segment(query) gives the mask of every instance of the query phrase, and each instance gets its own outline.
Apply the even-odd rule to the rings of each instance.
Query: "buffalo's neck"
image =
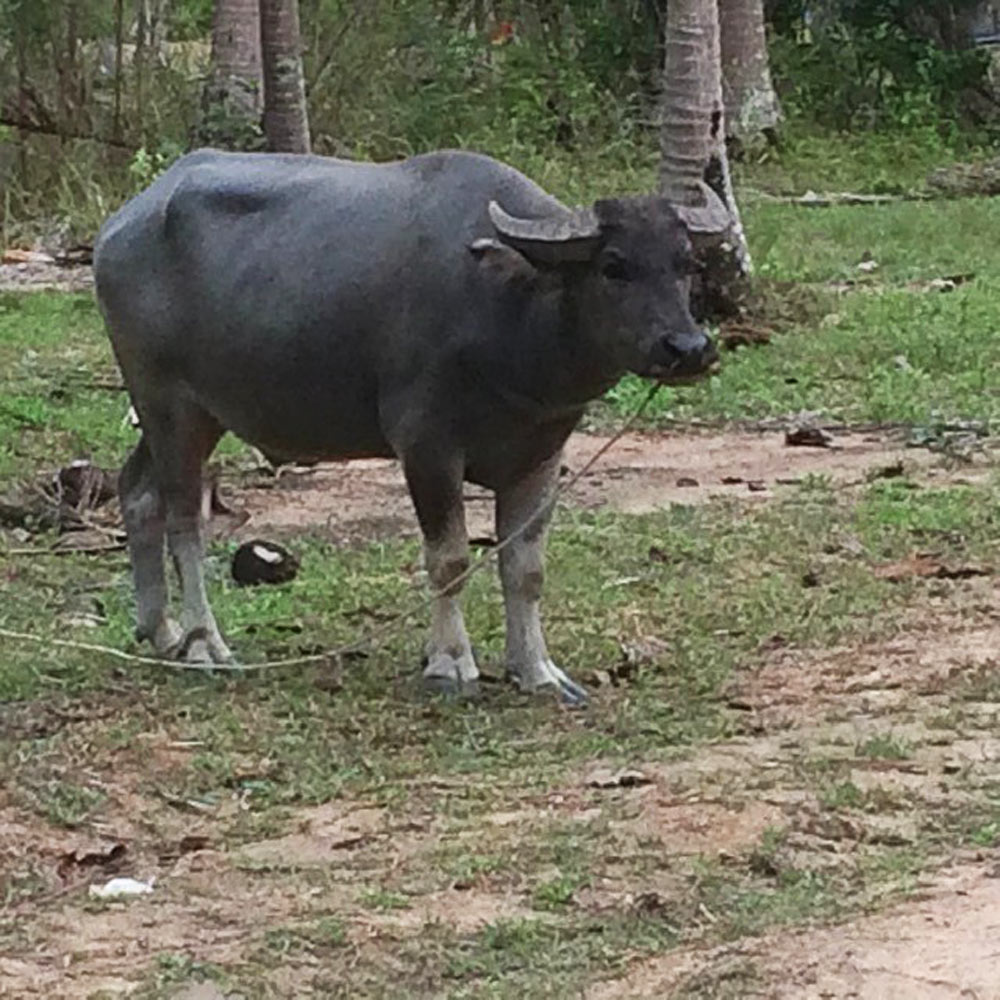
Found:
[[[587,404],[607,391],[624,373],[614,361],[584,336],[586,325],[576,298],[564,286],[555,286],[525,297],[512,295],[501,301],[496,312],[496,336],[492,338],[493,348],[484,359],[488,366],[483,371],[496,394],[509,404],[525,411],[534,410],[539,422],[562,421],[575,414],[579,418]]]

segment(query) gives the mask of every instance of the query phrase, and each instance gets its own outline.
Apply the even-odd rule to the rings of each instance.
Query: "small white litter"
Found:
[[[252,544],[252,553],[258,558],[270,564],[275,565],[283,560],[284,557],[282,553],[259,544]]]
[[[108,899],[126,896],[144,895],[152,892],[155,879],[145,882],[126,877],[115,877],[103,885],[90,885],[89,894],[97,898]]]
[[[122,420],[122,427],[130,426],[134,429],[140,429],[140,421],[134,406],[130,405],[127,410]]]

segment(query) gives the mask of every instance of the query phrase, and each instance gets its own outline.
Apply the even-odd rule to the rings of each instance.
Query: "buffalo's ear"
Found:
[[[484,268],[497,278],[505,282],[514,282],[524,284],[532,282],[537,278],[537,271],[529,259],[517,250],[495,239],[481,238],[470,244],[468,249]]]
[[[601,224],[592,208],[562,209],[544,218],[523,218],[512,216],[495,201],[490,201],[488,208],[489,216],[500,240],[521,253],[535,264],[549,266],[575,262],[585,262],[593,259],[602,243]]]

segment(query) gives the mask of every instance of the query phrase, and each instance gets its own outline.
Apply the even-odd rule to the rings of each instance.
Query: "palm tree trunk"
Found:
[[[233,149],[252,149],[261,147],[260,116],[262,101],[262,68],[259,0],[216,0],[212,30],[211,67],[202,98],[202,114],[197,130],[197,140],[202,143]]]
[[[78,0],[71,0],[66,6],[66,24],[65,55],[60,67],[61,89],[61,99],[63,107],[63,122],[67,132],[74,131],[76,113],[80,105],[80,75],[78,71],[79,19],[80,10]]]
[[[722,93],[720,38],[716,0],[669,0],[666,19],[660,178],[660,192],[677,207],[707,265],[694,305],[703,315],[721,315],[738,310],[749,289],[750,257],[731,181],[725,142],[725,117]]]
[[[114,140],[120,142],[122,138],[122,113],[124,29],[124,0],[115,0],[115,56],[114,79],[113,114],[112,136]]]
[[[264,130],[269,150],[283,152],[310,153],[310,141],[303,75],[298,8],[298,0],[260,0],[261,28],[265,88]]]
[[[742,146],[754,145],[764,139],[772,139],[782,117],[779,103],[773,84],[770,71],[762,0],[719,0],[723,92],[725,106],[727,138],[735,140]]]
[[[141,146],[146,146],[148,138],[145,119],[146,91],[146,68],[148,41],[148,31],[147,10],[145,0],[138,0],[136,7],[136,22],[135,47],[133,59],[133,66],[135,77],[135,113],[137,121],[139,139]]]

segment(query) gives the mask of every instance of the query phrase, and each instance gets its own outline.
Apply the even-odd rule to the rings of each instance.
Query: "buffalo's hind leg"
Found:
[[[540,602],[544,577],[544,551],[552,497],[557,482],[560,459],[558,454],[534,473],[517,483],[497,491],[496,514],[498,540],[505,545],[500,554],[500,571],[506,613],[506,666],[508,674],[522,690],[532,692],[554,692],[565,705],[580,706],[588,700],[585,690],[574,682],[549,657],[541,623]]]
[[[424,679],[424,687],[431,692],[469,696],[477,693],[479,673],[464,622],[460,601],[464,580],[456,583],[469,567],[468,544],[462,495],[463,479],[460,463],[426,457],[405,456],[403,463],[408,486],[423,534],[425,563],[430,583],[436,595]]]
[[[179,625],[168,616],[168,593],[164,568],[165,514],[163,500],[155,478],[150,451],[144,435],[123,466],[119,479],[119,493],[135,587],[137,608],[136,639],[150,641],[159,656],[174,657],[182,646],[183,633]]]
[[[163,500],[167,541],[180,580],[182,599],[181,627],[182,637],[175,656],[193,663],[231,663],[233,657],[221,635],[208,602],[203,571],[202,513],[203,509],[202,471],[204,462],[211,453],[223,432],[218,422],[194,403],[186,401],[174,401],[161,407],[148,407],[141,414],[143,428],[148,438],[155,476]]]

